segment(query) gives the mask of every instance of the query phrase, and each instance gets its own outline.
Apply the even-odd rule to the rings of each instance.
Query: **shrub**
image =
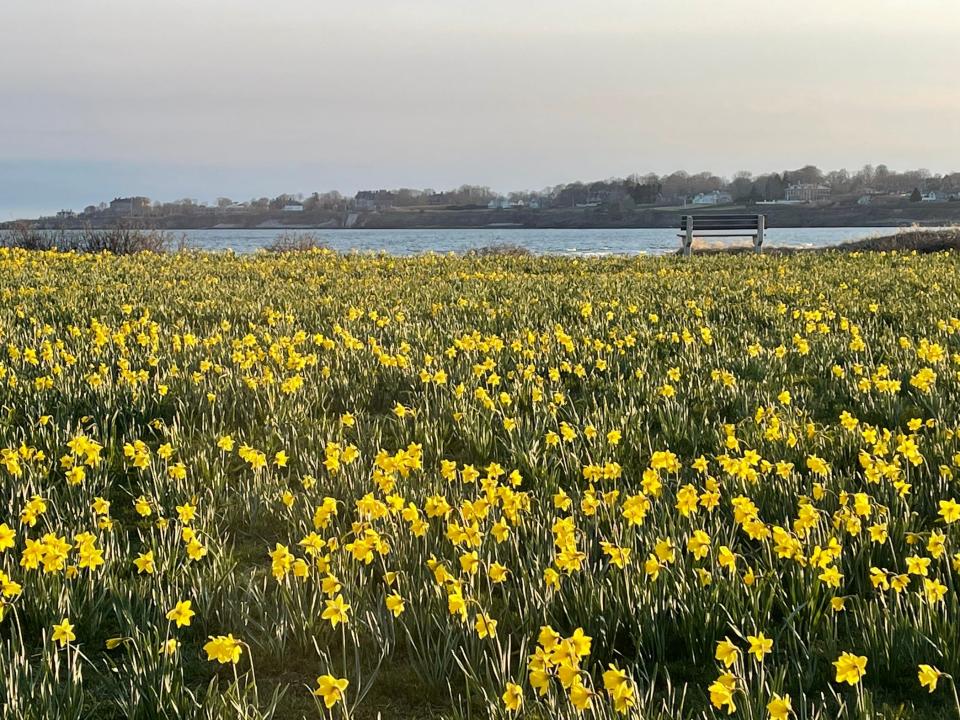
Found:
[[[315,235],[311,233],[296,233],[287,231],[277,236],[273,243],[265,248],[268,252],[277,253],[306,252],[316,250],[325,250],[330,248]]]
[[[90,226],[78,231],[59,229],[51,230],[39,229],[26,222],[19,222],[14,225],[3,238],[3,245],[27,250],[46,251],[51,250],[89,252],[107,252],[117,255],[124,255],[142,252],[161,253],[172,244],[172,237],[170,233],[153,229],[138,228],[123,222],[111,228],[97,229]]]
[[[142,252],[160,253],[167,249],[172,242],[170,233],[153,229],[144,229],[135,227],[126,223],[120,223],[113,227],[104,229],[95,229],[88,227],[81,231],[79,237],[78,249],[85,252],[107,252],[117,255],[124,255]]]
[[[485,257],[508,256],[515,256],[519,257],[533,255],[530,250],[522,246],[510,243],[496,243],[467,251],[467,256]]]
[[[64,230],[47,231],[38,229],[29,223],[21,221],[14,224],[3,238],[3,245],[29,250],[42,250],[63,249],[70,246],[70,238]]]

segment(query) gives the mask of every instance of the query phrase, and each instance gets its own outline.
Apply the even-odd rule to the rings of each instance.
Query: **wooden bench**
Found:
[[[765,231],[765,216],[761,214],[700,214],[682,216],[680,226],[681,234],[677,235],[683,243],[683,253],[685,257],[691,255],[691,248],[694,237],[753,237],[754,252],[761,253]]]

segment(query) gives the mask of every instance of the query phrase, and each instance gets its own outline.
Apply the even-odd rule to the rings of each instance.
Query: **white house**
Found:
[[[921,194],[921,202],[943,202],[948,200],[949,196],[945,193],[937,191],[929,191]]]
[[[698,193],[693,199],[693,204],[700,205],[719,205],[733,203],[733,198],[729,193],[715,190],[709,193]]]
[[[302,204],[298,203],[291,203],[286,205],[281,209],[285,212],[302,212],[304,209]]]
[[[512,206],[510,201],[505,197],[499,197],[491,200],[488,204],[488,209],[508,209]]]
[[[831,188],[827,186],[809,183],[802,183],[789,186],[785,191],[785,199],[789,201],[811,202],[828,199],[831,193]]]

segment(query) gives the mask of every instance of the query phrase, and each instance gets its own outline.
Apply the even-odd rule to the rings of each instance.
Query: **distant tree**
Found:
[[[891,183],[891,174],[888,168],[885,164],[880,164],[875,168],[873,180],[875,186],[879,189],[889,191],[895,190],[895,185]]]
[[[665,197],[674,199],[691,194],[690,185],[690,175],[684,171],[677,171],[661,178],[662,191]]]
[[[708,193],[716,190],[720,190],[725,184],[723,179],[708,171],[704,171],[690,177],[690,185],[689,192],[694,194],[699,193]]]
[[[841,169],[829,172],[826,176],[826,182],[836,194],[850,191],[850,184],[851,180],[849,172],[845,169]]]
[[[915,187],[912,192],[910,196],[910,202],[919,202],[923,199],[919,188]]]
[[[624,187],[628,197],[633,201],[634,205],[639,204],[653,204],[657,202],[662,191],[662,187],[660,183],[655,180],[651,182],[646,182],[651,176],[645,176],[641,179],[645,182],[638,182],[634,179],[628,179]],[[635,175],[631,178],[637,178],[640,176]]]
[[[322,193],[314,192],[303,201],[304,209],[308,211],[318,209],[334,210],[343,208],[345,205],[345,201],[342,195],[335,190]]]
[[[269,209],[282,209],[285,205],[289,204],[295,200],[295,196],[288,194],[281,194],[269,201]]]
[[[417,189],[405,188],[401,188],[393,193],[394,197],[393,204],[400,207],[418,205],[423,203],[425,198],[423,191]]]
[[[741,171],[736,174],[734,180],[728,185],[728,191],[736,201],[748,200],[754,192],[755,188],[755,184],[750,173]]]
[[[218,197],[216,203],[218,208],[222,209],[227,207],[233,204],[233,202],[230,198],[226,197]]]
[[[821,170],[817,167],[813,165],[808,165],[796,170],[785,172],[783,176],[784,180],[788,185],[795,184],[821,184],[824,180],[824,176]]]
[[[774,173],[767,177],[764,184],[763,195],[764,199],[770,201],[784,199],[786,184],[778,173]]]
[[[579,203],[587,202],[588,190],[586,186],[582,183],[577,182],[568,184],[563,186],[558,186],[555,198],[555,204],[559,207],[572,207]]]

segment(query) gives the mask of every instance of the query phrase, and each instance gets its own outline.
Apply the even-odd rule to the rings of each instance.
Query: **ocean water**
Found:
[[[292,234],[308,233],[318,238],[324,245],[341,252],[382,252],[399,255],[433,252],[438,253],[461,253],[493,245],[506,244],[522,247],[536,254],[583,256],[615,254],[663,254],[673,252],[681,248],[676,229],[546,229],[482,228],[484,229],[286,230]],[[816,248],[895,232],[896,228],[858,227],[834,228],[772,228],[767,230],[765,247]],[[178,239],[182,235],[187,247],[206,250],[231,250],[238,253],[250,253],[269,246],[282,231],[263,229],[214,229],[202,230],[171,231]],[[703,240],[704,245],[720,245],[751,244],[751,239],[734,239]]]

